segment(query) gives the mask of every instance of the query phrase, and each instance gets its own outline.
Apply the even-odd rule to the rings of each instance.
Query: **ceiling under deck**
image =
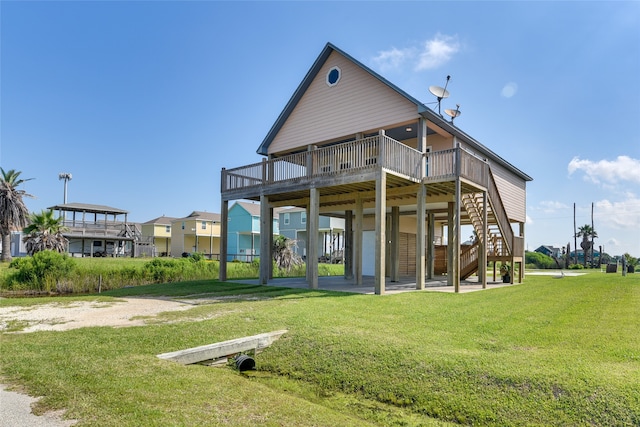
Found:
[[[325,186],[317,186],[320,198],[320,211],[322,215],[338,217],[344,217],[346,210],[355,210],[356,197],[363,201],[363,212],[365,216],[375,215],[376,181],[372,179],[335,185],[327,185],[332,180],[328,178],[323,182]],[[386,173],[386,203],[388,213],[392,206],[398,206],[402,215],[415,215],[416,211],[418,184],[392,173]],[[430,182],[425,184],[427,196],[426,203],[427,210],[434,213],[437,220],[447,220],[447,203],[454,200],[455,190],[455,179],[450,181]],[[275,207],[306,207],[309,202],[310,195],[308,188],[288,191],[286,183],[276,189],[272,188],[266,192],[271,205]],[[476,193],[483,190],[461,179],[461,193]],[[461,224],[470,224],[469,219],[463,208],[461,215]],[[260,196],[246,197],[246,199],[260,201]]]

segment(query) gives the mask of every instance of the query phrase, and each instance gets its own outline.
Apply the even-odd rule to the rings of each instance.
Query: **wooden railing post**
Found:
[[[458,143],[454,136],[455,152],[455,176],[459,178],[461,174],[461,147],[459,141]]]
[[[380,129],[378,133],[378,164],[382,167],[386,166],[385,159],[385,142],[384,144],[385,138],[385,131],[384,129]]]
[[[308,145],[307,149],[306,160],[307,176],[310,177],[314,174],[315,170],[314,172],[313,151],[317,148],[313,145]]]
[[[264,158],[262,160],[262,184],[267,183],[267,160],[268,159]]]
[[[227,175],[226,168],[223,167],[221,173],[221,181],[220,186],[221,184],[221,193],[227,190],[228,189],[227,180]]]

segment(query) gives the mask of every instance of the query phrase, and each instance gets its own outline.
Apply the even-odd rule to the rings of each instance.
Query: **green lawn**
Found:
[[[185,312],[170,313],[148,326],[125,328],[90,328],[67,331],[1,335],[0,370],[5,382],[22,386],[32,394],[45,396],[39,408],[67,408],[70,416],[80,419],[79,426],[178,426],[219,425],[328,426],[389,425],[406,426],[458,424],[507,426],[512,425],[640,425],[640,274],[624,277],[596,272],[577,277],[528,276],[523,285],[465,294],[421,292],[376,296],[287,289],[202,281],[122,289],[101,294],[101,298],[118,297],[134,294],[183,296],[200,294],[227,296],[237,294],[240,298],[199,306]],[[230,367],[183,366],[155,358],[157,354],[278,329],[289,329],[286,335],[256,357],[257,371],[241,374]],[[0,306],[52,302],[48,299],[0,300]],[[87,297],[64,297],[65,301],[94,299]]]

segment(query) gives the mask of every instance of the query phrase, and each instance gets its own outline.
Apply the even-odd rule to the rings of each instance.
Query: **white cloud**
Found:
[[[420,54],[419,61],[415,68],[419,71],[426,69],[434,69],[448,62],[452,58],[454,54],[458,52],[460,48],[460,43],[458,42],[456,37],[448,36],[437,33],[434,39],[426,41],[424,44],[424,49]]]
[[[592,182],[598,184],[606,183],[611,184],[615,184],[621,181],[628,181],[640,184],[640,160],[623,155],[617,157],[614,161],[604,160],[595,161],[587,160],[582,160],[575,156],[568,164],[568,171],[570,176],[577,171],[585,172],[584,179]]]
[[[410,49],[402,49],[392,48],[391,50],[379,52],[378,56],[373,59],[383,70],[392,69],[396,69],[400,68],[403,64],[413,56]]]
[[[542,210],[546,213],[554,213],[559,210],[567,209],[570,207],[569,206],[561,202],[555,201],[541,201],[540,204]]]
[[[626,200],[612,202],[608,200],[602,200],[595,203],[594,215],[598,220],[613,228],[618,229],[627,230],[631,233],[635,233],[640,236],[640,204],[640,200],[634,194],[628,194]]]
[[[512,97],[517,93],[518,87],[517,83],[513,82],[509,82],[502,88],[501,92],[501,96],[502,96],[506,98],[510,98]]]
[[[460,44],[457,40],[457,36],[449,36],[438,33],[431,39],[424,42],[421,46],[417,47],[413,46],[399,49],[394,47],[389,50],[379,52],[377,56],[373,58],[373,62],[377,64],[383,71],[397,69],[407,66],[416,71],[437,68],[451,60],[453,56],[460,50]]]
[[[613,238],[609,239],[606,244],[608,245],[606,246],[612,246],[616,247],[620,245],[620,243],[617,239]]]
[[[534,224],[534,221],[527,213],[526,218],[526,224],[529,225]]]

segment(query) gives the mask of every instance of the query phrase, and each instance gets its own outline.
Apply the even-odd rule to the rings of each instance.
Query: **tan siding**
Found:
[[[501,166],[491,162],[491,168],[507,214],[511,220],[521,222],[526,222],[526,181],[514,175]]]
[[[427,146],[432,146],[432,152],[439,151],[448,150],[454,148],[453,137],[446,138],[437,134],[427,135]]]
[[[288,151],[324,141],[354,135],[359,132],[381,129],[396,123],[417,119],[418,115],[416,106],[336,52],[333,52],[315,78],[269,147],[269,154]],[[337,85],[330,87],[326,84],[326,74],[334,65],[341,68],[341,78]]]

